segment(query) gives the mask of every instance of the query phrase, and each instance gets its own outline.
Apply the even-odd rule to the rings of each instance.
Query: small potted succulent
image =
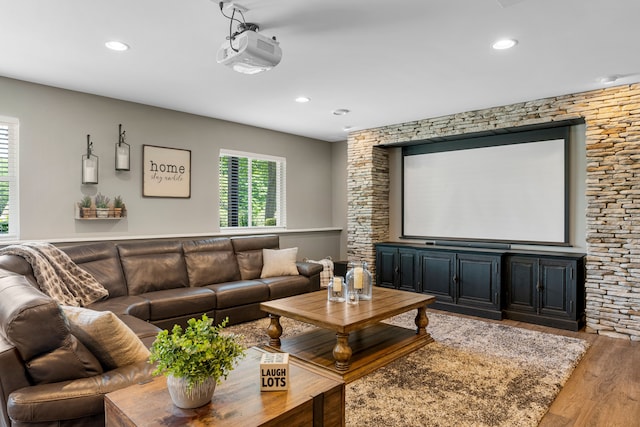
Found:
[[[89,218],[91,215],[91,209],[92,201],[91,197],[87,195],[83,197],[79,203],[79,205],[81,209],[81,217],[84,218]]]
[[[122,197],[119,195],[114,197],[113,203],[114,217],[119,218],[121,217],[125,207]]]
[[[195,408],[205,405],[210,402],[217,384],[227,377],[230,372],[236,365],[240,358],[245,355],[245,349],[239,341],[239,335],[229,333],[222,334],[221,330],[227,325],[228,318],[217,326],[213,326],[213,320],[204,315],[199,319],[189,319],[185,330],[179,325],[174,325],[171,333],[166,329],[159,332],[150,350],[149,363],[157,362],[154,375],[164,374],[167,378],[167,387],[173,403],[180,408]]]
[[[96,214],[98,218],[107,218],[109,214],[109,206],[110,198],[99,193],[95,197]]]

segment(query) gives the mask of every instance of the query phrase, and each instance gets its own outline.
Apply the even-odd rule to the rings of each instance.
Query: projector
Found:
[[[282,51],[277,41],[269,38],[251,30],[247,30],[236,36],[230,42],[226,41],[220,48],[217,53],[217,62],[230,67],[235,71],[246,74],[254,74],[269,70],[275,66],[280,62],[282,55]]]

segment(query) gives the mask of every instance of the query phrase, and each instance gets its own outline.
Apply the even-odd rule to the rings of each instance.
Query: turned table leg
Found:
[[[348,342],[349,333],[336,333],[336,344],[333,350],[333,354],[335,361],[335,366],[338,371],[345,371],[349,369],[350,363],[350,359],[352,355],[352,350]]]
[[[270,323],[267,329],[267,332],[270,338],[269,345],[275,347],[280,348],[281,344],[280,338],[282,334],[283,330],[279,320],[280,316],[279,315],[269,314]]]
[[[429,335],[426,329],[429,323],[428,318],[426,314],[426,307],[422,306],[417,309],[417,314],[415,319],[415,323],[417,327],[416,334],[421,335]]]

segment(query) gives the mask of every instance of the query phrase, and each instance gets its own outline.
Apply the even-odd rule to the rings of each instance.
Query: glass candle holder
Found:
[[[359,300],[372,300],[372,277],[367,267],[367,263],[363,261],[352,261],[350,264],[350,269],[345,276],[349,291],[353,288],[358,295]]]
[[[331,278],[331,279],[328,285],[328,300],[338,302],[344,302],[346,293],[346,286],[342,277],[340,276],[335,276]]]
[[[357,289],[354,286],[354,282],[352,279],[351,281],[347,281],[347,288],[346,301],[348,304],[355,305],[359,303],[360,296],[361,292]]]

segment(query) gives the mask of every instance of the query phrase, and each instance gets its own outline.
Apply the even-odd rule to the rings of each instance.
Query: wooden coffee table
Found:
[[[351,305],[344,302],[328,302],[326,290],[261,303],[260,308],[269,314],[271,320],[267,332],[270,338],[268,347],[273,350],[286,352],[314,366],[331,372],[339,376],[346,382],[350,382],[363,376],[372,371],[433,341],[426,329],[428,322],[426,306],[434,302],[436,298],[431,295],[374,287],[372,300],[368,301],[361,301],[356,305]],[[281,316],[290,318],[317,326],[314,330],[281,340],[282,328],[280,321]],[[383,323],[380,321],[414,309],[418,310],[415,319],[416,329],[412,330]]]
[[[345,384],[326,374],[322,374],[308,369],[300,361],[290,360],[290,386],[288,391],[260,391],[260,359],[264,351],[256,348],[252,348],[247,350],[247,355],[222,383],[217,386],[211,403],[197,409],[181,409],[173,405],[166,386],[166,378],[162,376],[154,378],[151,382],[133,385],[107,394],[105,398],[105,413],[106,427],[161,426],[230,426],[234,427],[265,426],[344,426],[345,396]]]

